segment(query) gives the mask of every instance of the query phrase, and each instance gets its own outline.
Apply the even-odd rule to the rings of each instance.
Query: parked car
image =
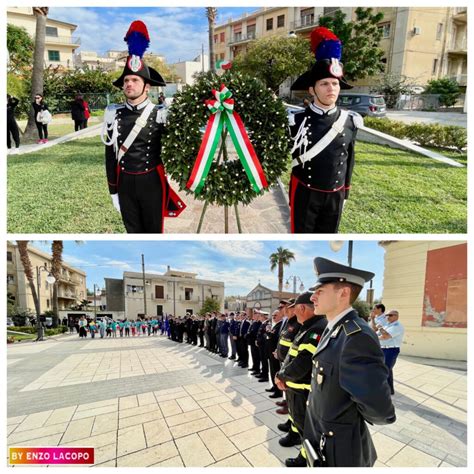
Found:
[[[12,319],[13,318],[7,317],[7,327],[14,327],[15,325]]]
[[[382,95],[374,94],[368,94],[344,92],[339,95],[337,103],[341,108],[357,112],[362,116],[377,117],[386,117],[386,105],[384,97]]]

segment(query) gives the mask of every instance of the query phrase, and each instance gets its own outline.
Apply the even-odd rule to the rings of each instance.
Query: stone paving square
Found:
[[[8,391],[7,446],[91,446],[95,447],[95,467],[283,467],[285,458],[297,456],[298,447],[284,448],[277,443],[282,434],[276,426],[287,419],[275,413],[277,407],[265,391],[268,385],[257,382],[247,371],[200,348],[170,341],[166,337],[138,338],[131,340],[81,340],[76,337],[64,336],[38,343],[24,343],[7,348]],[[370,427],[378,455],[377,467],[467,467],[467,374],[463,367],[454,368],[446,361],[434,366],[430,361],[405,357],[401,355],[395,367],[395,379],[397,422],[392,425]],[[19,354],[27,356],[19,360]]]

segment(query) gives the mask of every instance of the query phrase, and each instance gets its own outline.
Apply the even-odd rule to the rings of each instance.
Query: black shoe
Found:
[[[278,391],[277,387],[273,386],[271,388],[267,389],[264,390],[267,392],[274,392]]]
[[[248,365],[247,364],[243,364],[242,366],[241,364],[241,368],[248,368]]]
[[[235,360],[236,359],[235,356],[231,356],[227,358],[230,360]]]
[[[269,398],[275,399],[277,398],[281,398],[283,396],[281,391],[277,390],[279,391],[275,391],[272,395],[269,395]]]
[[[284,447],[291,447],[296,445],[301,444],[300,437],[299,435],[291,431],[289,431],[287,435],[284,437],[279,439],[279,444]]]
[[[288,433],[290,431],[291,427],[291,421],[288,419],[285,423],[281,423],[277,425],[277,427],[280,431]]]
[[[267,378],[261,378],[260,377],[259,382],[264,382],[268,383],[269,381],[269,379]]]
[[[289,458],[285,460],[285,465],[288,467],[307,467],[307,464],[305,458],[300,454],[295,458]]]

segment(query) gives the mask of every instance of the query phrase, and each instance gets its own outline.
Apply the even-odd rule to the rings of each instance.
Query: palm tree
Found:
[[[37,93],[43,94],[44,78],[44,56],[45,46],[46,26],[47,16],[49,11],[49,7],[33,7],[33,11],[36,18],[36,27],[32,75],[31,90],[31,102],[33,102],[34,98]],[[34,137],[36,133],[35,116],[32,108],[29,115],[28,122],[24,133],[24,137],[30,139]]]
[[[215,65],[214,42],[214,27],[217,14],[217,8],[213,7],[206,7],[206,17],[208,18],[209,30],[209,48],[210,66],[210,70],[214,72],[215,70]]]
[[[284,266],[290,265],[291,261],[295,259],[294,253],[289,250],[282,247],[278,247],[276,252],[271,254],[269,258],[270,262],[270,267],[271,271],[278,267],[278,290],[281,296],[283,286],[284,270]]]
[[[59,314],[58,293],[59,279],[61,275],[62,265],[63,241],[52,241],[51,249],[52,255],[51,268],[51,272],[55,279],[55,282],[53,286],[53,296],[52,300],[53,305],[52,310],[54,314],[53,317],[53,327],[57,327],[59,322]]]
[[[40,308],[38,295],[36,289],[35,282],[35,278],[32,265],[29,256],[28,249],[28,245],[29,241],[17,241],[18,250],[20,255],[20,260],[31,291],[35,307],[36,313],[36,317],[39,317]]]

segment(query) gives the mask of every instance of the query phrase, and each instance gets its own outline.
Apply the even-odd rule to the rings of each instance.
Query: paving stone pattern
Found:
[[[266,384],[260,383],[232,362],[190,345],[175,343],[161,336],[108,340],[81,340],[75,335],[54,338],[41,343],[25,343],[8,347],[8,415],[7,426],[8,446],[95,446],[95,467],[132,467],[156,466],[171,467],[281,467],[286,458],[297,456],[298,448],[282,448],[277,441],[282,434],[276,426],[286,418],[275,413],[276,406],[265,391]],[[436,367],[401,357],[395,366],[397,422],[392,425],[370,427],[378,454],[377,467],[432,467],[467,466],[467,379],[465,371]]]

